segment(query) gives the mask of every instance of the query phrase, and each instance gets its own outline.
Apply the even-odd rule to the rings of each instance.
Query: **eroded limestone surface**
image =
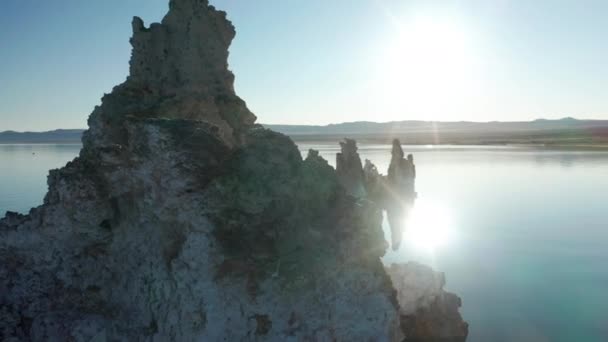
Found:
[[[461,305],[461,300],[457,295],[444,291],[445,279],[444,274],[435,272],[427,266],[412,262],[405,264],[392,264],[387,270],[398,293],[398,298],[403,329],[414,336],[440,336],[443,341],[464,341],[468,333],[468,324],[463,321],[458,311]]]
[[[233,76],[227,65],[228,47],[236,32],[224,14],[201,0],[171,0],[169,12],[162,22],[146,27],[141,19],[134,18],[130,77],[114,89],[91,114],[80,156],[60,169],[50,171],[44,204],[25,215],[10,213],[0,221],[0,341],[24,341],[368,341],[433,340],[445,332],[416,329],[423,322],[434,324],[434,312],[413,313],[416,325],[405,319],[396,290],[380,259],[387,249],[381,226],[384,204],[374,201],[372,188],[365,185],[367,197],[356,198],[345,188],[336,171],[313,150],[304,161],[290,138],[255,125],[255,117],[233,90]],[[364,173],[356,151],[347,150],[352,174],[361,174],[366,185],[371,183],[369,165]]]

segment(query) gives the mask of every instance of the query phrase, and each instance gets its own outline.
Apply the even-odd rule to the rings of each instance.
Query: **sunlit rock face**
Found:
[[[113,90],[91,114],[81,155],[63,168],[50,171],[44,204],[25,215],[9,214],[0,221],[0,341],[251,341],[396,341],[418,337],[403,318],[398,295],[382,263],[386,245],[381,226],[383,206],[370,199],[355,198],[332,167],[312,150],[304,161],[291,139],[253,124],[255,118],[232,90],[233,75],[227,70],[227,50],[235,31],[223,14],[201,0],[173,0],[164,21],[146,28],[140,19],[134,19],[133,53],[129,78]],[[365,185],[372,171],[364,173],[356,150],[346,149]],[[435,316],[425,314],[424,319],[433,322]]]
[[[391,278],[393,285],[397,289],[402,324],[412,340],[419,341],[447,341],[456,342],[465,341],[468,334],[468,324],[463,321],[458,310],[462,304],[460,298],[454,294],[444,291],[445,279],[444,274],[435,272],[427,266],[411,262],[406,264],[392,264],[387,270]]]

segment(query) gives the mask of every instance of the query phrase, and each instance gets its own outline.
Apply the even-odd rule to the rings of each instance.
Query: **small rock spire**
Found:
[[[357,151],[358,148],[355,140],[351,139],[345,138],[343,142],[340,142],[341,152],[336,155],[336,172],[339,181],[348,194],[356,198],[361,198],[366,196],[366,192],[364,182],[364,175],[362,163],[359,155]]]

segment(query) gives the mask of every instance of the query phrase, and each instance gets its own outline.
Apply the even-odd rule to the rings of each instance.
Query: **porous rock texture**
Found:
[[[411,336],[416,336],[411,340],[425,340],[417,337],[424,336],[442,336],[441,341],[462,341],[468,335],[468,324],[463,321],[458,311],[461,305],[461,300],[457,295],[444,291],[445,277],[443,273],[435,272],[427,266],[413,262],[405,264],[392,264],[387,270],[398,293],[398,299],[400,306],[400,314],[403,327]]]
[[[171,0],[169,12],[162,22],[146,28],[141,19],[134,18],[130,77],[111,92],[91,114],[80,155],[61,169],[50,171],[44,204],[25,215],[10,213],[0,221],[0,341],[361,341],[442,340],[444,331],[413,329],[401,310],[399,296],[380,259],[387,247],[382,231],[382,205],[348,195],[334,169],[313,150],[304,161],[290,138],[254,125],[255,117],[233,90],[233,76],[227,67],[228,47],[236,32],[225,16],[203,0]],[[433,324],[434,316],[425,312],[421,319]]]

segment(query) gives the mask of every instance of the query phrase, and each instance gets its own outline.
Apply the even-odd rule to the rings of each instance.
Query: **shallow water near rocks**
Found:
[[[462,315],[470,324],[470,341],[608,341],[608,207],[608,152],[539,150],[528,148],[473,146],[446,146],[442,147],[404,146],[404,152],[414,154],[417,170],[418,201],[411,215],[415,217],[406,229],[404,242],[398,251],[390,252],[385,256],[385,263],[413,260],[425,263],[446,274],[447,289],[458,294],[463,300]],[[46,177],[49,169],[61,167],[78,154],[81,145],[0,145],[0,213],[7,210],[25,212],[41,203],[46,190]],[[390,158],[390,145],[363,145],[359,149],[362,159],[369,159],[385,174]],[[304,156],[309,148],[314,148],[333,165],[340,146],[332,143],[303,143],[299,146]]]

